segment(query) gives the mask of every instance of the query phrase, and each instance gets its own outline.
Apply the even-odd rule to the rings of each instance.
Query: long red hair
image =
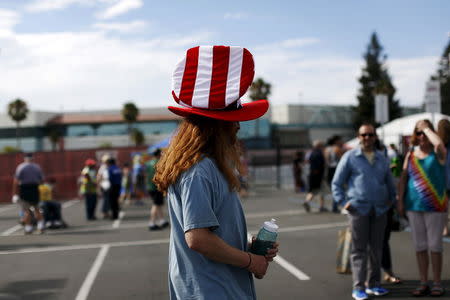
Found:
[[[163,154],[156,167],[156,172],[153,179],[159,191],[166,193],[170,185],[174,184],[181,174],[197,163],[205,156],[213,159],[218,168],[226,179],[231,190],[238,190],[240,185],[238,177],[241,169],[239,160],[240,150],[236,135],[237,129],[235,123],[197,116],[192,116],[183,120],[179,127],[176,135],[172,140],[168,148]]]

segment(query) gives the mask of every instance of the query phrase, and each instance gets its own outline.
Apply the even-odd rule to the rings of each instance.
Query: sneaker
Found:
[[[34,230],[33,226],[29,225],[25,225],[24,230],[24,232],[27,236],[27,234],[32,234],[33,232],[33,228]]]
[[[389,292],[388,290],[382,287],[374,287],[370,288],[366,288],[365,292],[369,295],[380,296],[382,296],[388,294]]]
[[[160,227],[154,224],[153,225],[149,225],[148,227],[150,231],[154,231],[162,229]]]
[[[305,202],[304,201],[303,206],[306,212],[310,212],[310,206],[308,202]]]
[[[44,221],[39,221],[37,224],[37,229],[41,231],[45,229],[45,226]]]
[[[161,228],[165,228],[169,226],[169,222],[167,220],[163,220],[159,222],[158,221],[158,226]]]
[[[353,299],[358,300],[363,300],[368,299],[368,296],[366,292],[362,290],[353,290],[352,295]]]

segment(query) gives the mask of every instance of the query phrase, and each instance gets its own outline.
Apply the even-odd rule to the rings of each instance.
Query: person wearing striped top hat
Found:
[[[171,227],[169,254],[169,291],[171,299],[256,299],[253,277],[263,278],[268,268],[268,262],[273,260],[278,250],[278,244],[264,257],[248,252],[247,233],[245,218],[237,192],[239,188],[239,150],[237,136],[240,121],[246,121],[258,118],[265,114],[269,107],[267,99],[244,104],[240,100],[251,84],[254,76],[254,64],[252,55],[247,49],[240,47],[218,46],[199,46],[187,50],[186,55],[177,65],[173,74],[172,96],[180,106],[169,106],[170,111],[184,118],[170,144],[157,165],[154,180],[159,190],[167,196]]]

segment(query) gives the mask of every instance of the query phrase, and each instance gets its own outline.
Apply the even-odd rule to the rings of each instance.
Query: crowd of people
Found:
[[[275,242],[265,255],[250,253],[252,241],[248,241],[246,220],[239,197],[244,175],[237,133],[240,128],[240,121],[254,120],[264,115],[270,106],[265,99],[244,104],[239,101],[252,82],[254,74],[252,54],[245,48],[221,46],[202,46],[189,49],[173,74],[173,97],[181,106],[169,106],[169,110],[184,118],[164,154],[157,148],[146,162],[138,155],[134,156],[131,167],[127,162],[120,168],[113,156],[102,156],[100,165],[93,159],[87,159],[80,173],[80,194],[84,197],[87,221],[96,220],[98,194],[102,200],[101,211],[105,219],[117,220],[121,205],[129,204],[141,205],[148,194],[153,200],[148,226],[151,231],[169,226],[162,209],[165,197],[168,201],[171,227],[169,254],[169,291],[171,299],[257,299],[253,278],[263,279],[271,261],[277,256],[279,244]],[[420,283],[411,293],[415,296],[441,296],[445,293],[441,280],[443,252],[442,235],[448,233],[448,194],[450,190],[450,124],[448,120],[440,120],[437,132],[427,119],[415,123],[409,151],[402,157],[394,145],[385,148],[378,138],[373,124],[363,123],[358,130],[359,147],[345,151],[341,136],[332,136],[326,144],[318,140],[313,142],[313,149],[305,155],[298,151],[294,160],[294,175],[296,192],[307,192],[303,206],[308,213],[315,195],[319,197],[319,212],[326,212],[324,181],[330,186],[333,200],[331,210],[337,214],[342,209],[348,216],[352,244],[350,257],[353,283],[352,296],[355,300],[363,300],[372,295],[381,296],[390,292],[382,286],[382,269],[385,273],[384,279],[391,283],[402,283],[393,271],[389,241],[395,215],[409,219],[418,266]],[[39,231],[45,230],[45,220],[38,207],[40,186],[45,182],[42,171],[27,154],[24,163],[17,168],[13,189],[14,199],[20,201],[24,215],[25,233],[33,232],[32,211]],[[50,204],[51,196],[46,196],[48,215],[54,216],[53,223],[62,218],[59,210]],[[210,82],[206,79],[212,68],[216,74],[229,74]],[[304,161],[310,165],[307,177],[302,173]],[[428,281],[429,260],[432,267],[432,285]]]
[[[377,136],[374,125],[368,123],[361,125],[358,131],[359,146],[350,150],[345,149],[340,136],[332,136],[327,142],[326,147],[320,139],[313,142],[313,148],[305,155],[300,151],[296,153],[293,163],[295,190],[299,192],[306,191],[306,198],[302,205],[307,212],[311,211],[310,203],[315,196],[319,196],[319,213],[328,211],[324,197],[330,187],[332,199],[332,211],[347,214],[352,238],[351,261],[353,280],[353,298],[359,300],[367,299],[370,295],[381,296],[389,292],[381,286],[381,271],[385,271],[383,278],[386,282],[397,284],[403,281],[394,274],[389,242],[392,230],[399,230],[401,222],[407,222],[411,229],[414,247],[416,252],[420,283],[412,292],[412,296],[440,296],[445,293],[441,282],[442,260],[442,236],[449,235],[448,208],[448,196],[450,192],[450,123],[447,119],[439,120],[437,132],[430,121],[424,120],[417,122],[412,133],[409,150],[403,156],[394,144],[385,147]],[[430,260],[433,271],[432,284],[428,285],[428,268]],[[303,170],[309,170],[308,174],[303,174]],[[309,167],[304,169],[304,163]]]
[[[121,169],[117,164],[115,158],[107,154],[103,155],[100,164],[97,169],[97,161],[91,158],[86,159],[78,180],[79,192],[84,201],[86,220],[91,221],[97,220],[96,212],[99,197],[101,201],[101,211],[104,219],[118,220],[120,207],[124,205],[133,204],[142,206],[144,197],[149,196],[153,202],[150,213],[148,226],[149,230],[158,230],[168,227],[169,222],[165,217],[163,209],[164,197],[162,193],[157,190],[152,180],[155,172],[155,167],[161,156],[161,149],[155,149],[148,160],[144,162],[141,155],[134,155],[132,169],[126,162]],[[25,234],[30,234],[37,230],[38,233],[43,233],[47,229],[67,228],[68,224],[63,220],[61,203],[53,198],[53,191],[55,184],[55,179],[51,177],[46,178],[40,166],[33,161],[33,156],[30,152],[24,155],[24,162],[17,167],[14,178],[12,192],[13,196],[12,202],[20,205],[20,222],[24,227]]]
[[[120,206],[131,204],[142,206],[144,204],[143,199],[147,196],[151,197],[153,203],[150,213],[148,226],[149,230],[157,230],[165,228],[170,224],[165,217],[162,208],[164,204],[164,195],[156,189],[153,181],[153,177],[155,173],[155,167],[161,156],[161,149],[155,149],[151,154],[150,159],[144,161],[140,154],[134,154],[132,168],[128,163],[124,163],[121,169],[117,164],[115,158],[107,154],[102,156],[100,165],[97,170],[97,162],[93,159],[87,159],[79,180],[80,189],[80,195],[84,196],[86,212],[86,220],[93,221],[97,219],[96,210],[99,194],[101,197],[101,211],[103,215],[103,219],[117,220],[119,216]]]

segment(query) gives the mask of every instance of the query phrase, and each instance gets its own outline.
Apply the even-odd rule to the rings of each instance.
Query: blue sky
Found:
[[[363,63],[362,57],[372,32],[376,31],[388,57],[388,67],[402,105],[420,105],[423,100],[425,82],[436,69],[438,59],[450,38],[450,1],[324,1],[207,1],[201,0],[161,2],[142,0],[0,0],[0,111],[5,109],[7,102],[17,97],[25,99],[32,109],[58,111],[120,108],[125,101],[132,100],[140,107],[173,105],[170,94],[171,71],[187,49],[194,46],[218,44],[243,46],[253,52],[257,76],[262,77],[273,85],[271,99],[272,105],[288,103],[356,104],[357,82]]]

